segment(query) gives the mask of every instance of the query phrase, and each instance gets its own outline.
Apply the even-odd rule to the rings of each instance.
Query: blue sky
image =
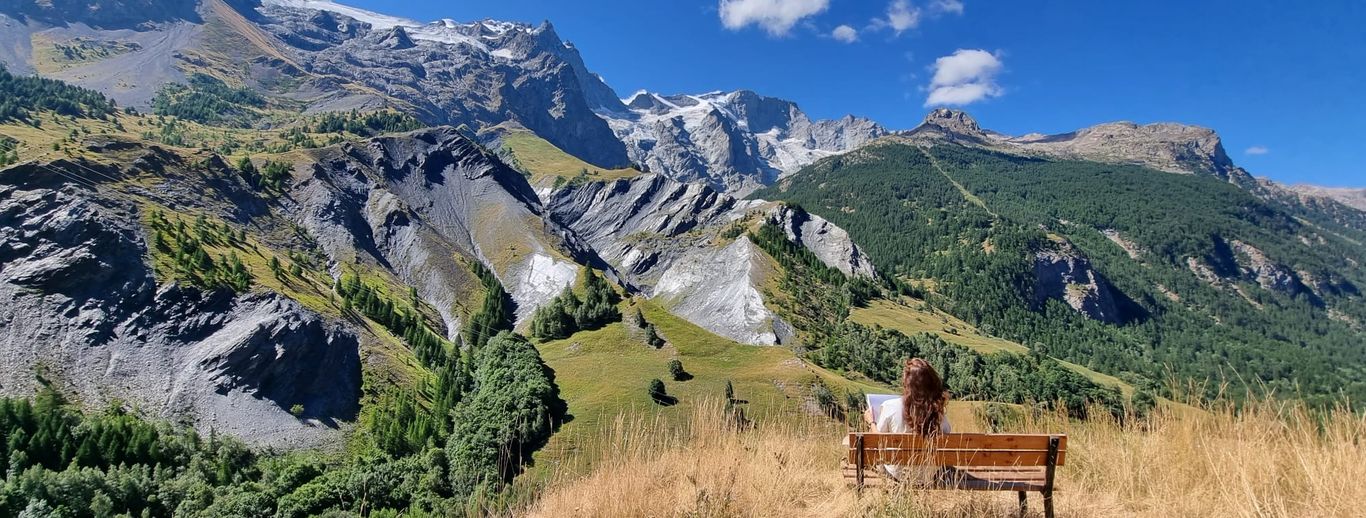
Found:
[[[1253,173],[1290,183],[1303,182],[1334,186],[1366,186],[1366,1],[1269,2],[1264,0],[1162,1],[1133,2],[986,0],[601,0],[586,1],[514,0],[480,2],[341,0],[347,4],[424,21],[442,18],[469,20],[489,18],[537,23],[547,19],[623,97],[641,88],[669,94],[745,88],[795,101],[810,115],[823,118],[852,114],[870,117],[897,129],[912,127],[924,117],[929,99],[957,103],[987,128],[1011,134],[1062,132],[1110,120],[1175,121],[1211,127],[1219,132],[1232,159]]]

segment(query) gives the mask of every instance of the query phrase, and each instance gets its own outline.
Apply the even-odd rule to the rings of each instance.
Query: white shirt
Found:
[[[879,433],[915,433],[919,430],[912,430],[904,418],[902,398],[898,397],[885,401],[879,408],[876,429]],[[900,479],[901,466],[889,465],[883,465],[884,469],[895,478]],[[947,415],[943,415],[941,422],[941,433],[946,434],[951,433],[951,427],[947,419]]]

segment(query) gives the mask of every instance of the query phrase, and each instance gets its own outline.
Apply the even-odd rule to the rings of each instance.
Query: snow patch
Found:
[[[534,29],[513,23],[488,20],[466,24],[447,18],[425,24],[410,19],[382,14],[337,3],[330,0],[263,0],[263,4],[299,9],[305,9],[330,12],[346,16],[371,26],[373,30],[384,30],[400,27],[405,28],[413,39],[437,42],[455,45],[464,43],[488,52],[488,45],[477,35],[486,30],[500,36],[512,30],[525,30],[534,34]]]

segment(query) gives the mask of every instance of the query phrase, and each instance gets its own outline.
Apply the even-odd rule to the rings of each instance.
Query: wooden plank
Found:
[[[858,464],[861,459],[863,465],[924,465],[947,466],[1047,466],[1049,454],[1048,450],[958,450],[950,449],[928,450],[900,450],[884,449],[880,450],[864,449],[860,457],[858,450],[851,450],[848,459],[851,463]],[[1065,452],[1056,452],[1057,465],[1064,464]]]
[[[863,444],[865,449],[882,449],[886,448],[901,449],[974,449],[997,450],[1047,450],[1052,437],[1059,437],[1059,451],[1066,451],[1066,436],[1050,434],[992,434],[974,433],[946,434],[930,438],[917,434],[893,434],[852,432],[847,443],[853,445],[855,436],[862,436],[864,440]]]
[[[1043,470],[1021,471],[983,471],[972,469],[957,470],[959,474],[969,477],[988,480],[1037,481],[1041,483],[1045,480],[1045,474]]]
[[[1042,489],[1047,480],[1042,476],[1007,476],[995,475],[988,473],[983,473],[967,471],[963,471],[956,474],[961,475],[964,480],[976,480],[992,482],[1002,482],[1023,483],[1039,485]],[[878,478],[890,478],[880,471],[873,471],[871,472],[865,472],[865,482]],[[841,471],[842,477],[849,479],[856,479],[857,475],[856,470],[851,469]]]
[[[955,480],[938,481],[934,483],[916,487],[920,489],[939,490],[1007,491],[1019,491],[1040,492],[1045,489],[1044,482],[1036,480],[997,480],[975,479],[959,479]],[[882,487],[900,485],[901,483],[880,473],[874,472],[867,472],[863,483],[864,487]],[[843,477],[850,486],[857,486],[856,473],[851,470],[844,473]]]

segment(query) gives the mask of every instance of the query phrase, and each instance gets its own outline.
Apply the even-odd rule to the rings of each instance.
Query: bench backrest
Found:
[[[929,438],[917,434],[861,433],[849,434],[849,462],[860,466],[879,465],[902,465],[975,466],[1048,466],[1052,455],[1054,467],[1064,465],[1066,453],[1066,436],[1039,434],[989,434],[975,433],[945,434]],[[1056,450],[1051,451],[1053,442],[1056,441]]]

